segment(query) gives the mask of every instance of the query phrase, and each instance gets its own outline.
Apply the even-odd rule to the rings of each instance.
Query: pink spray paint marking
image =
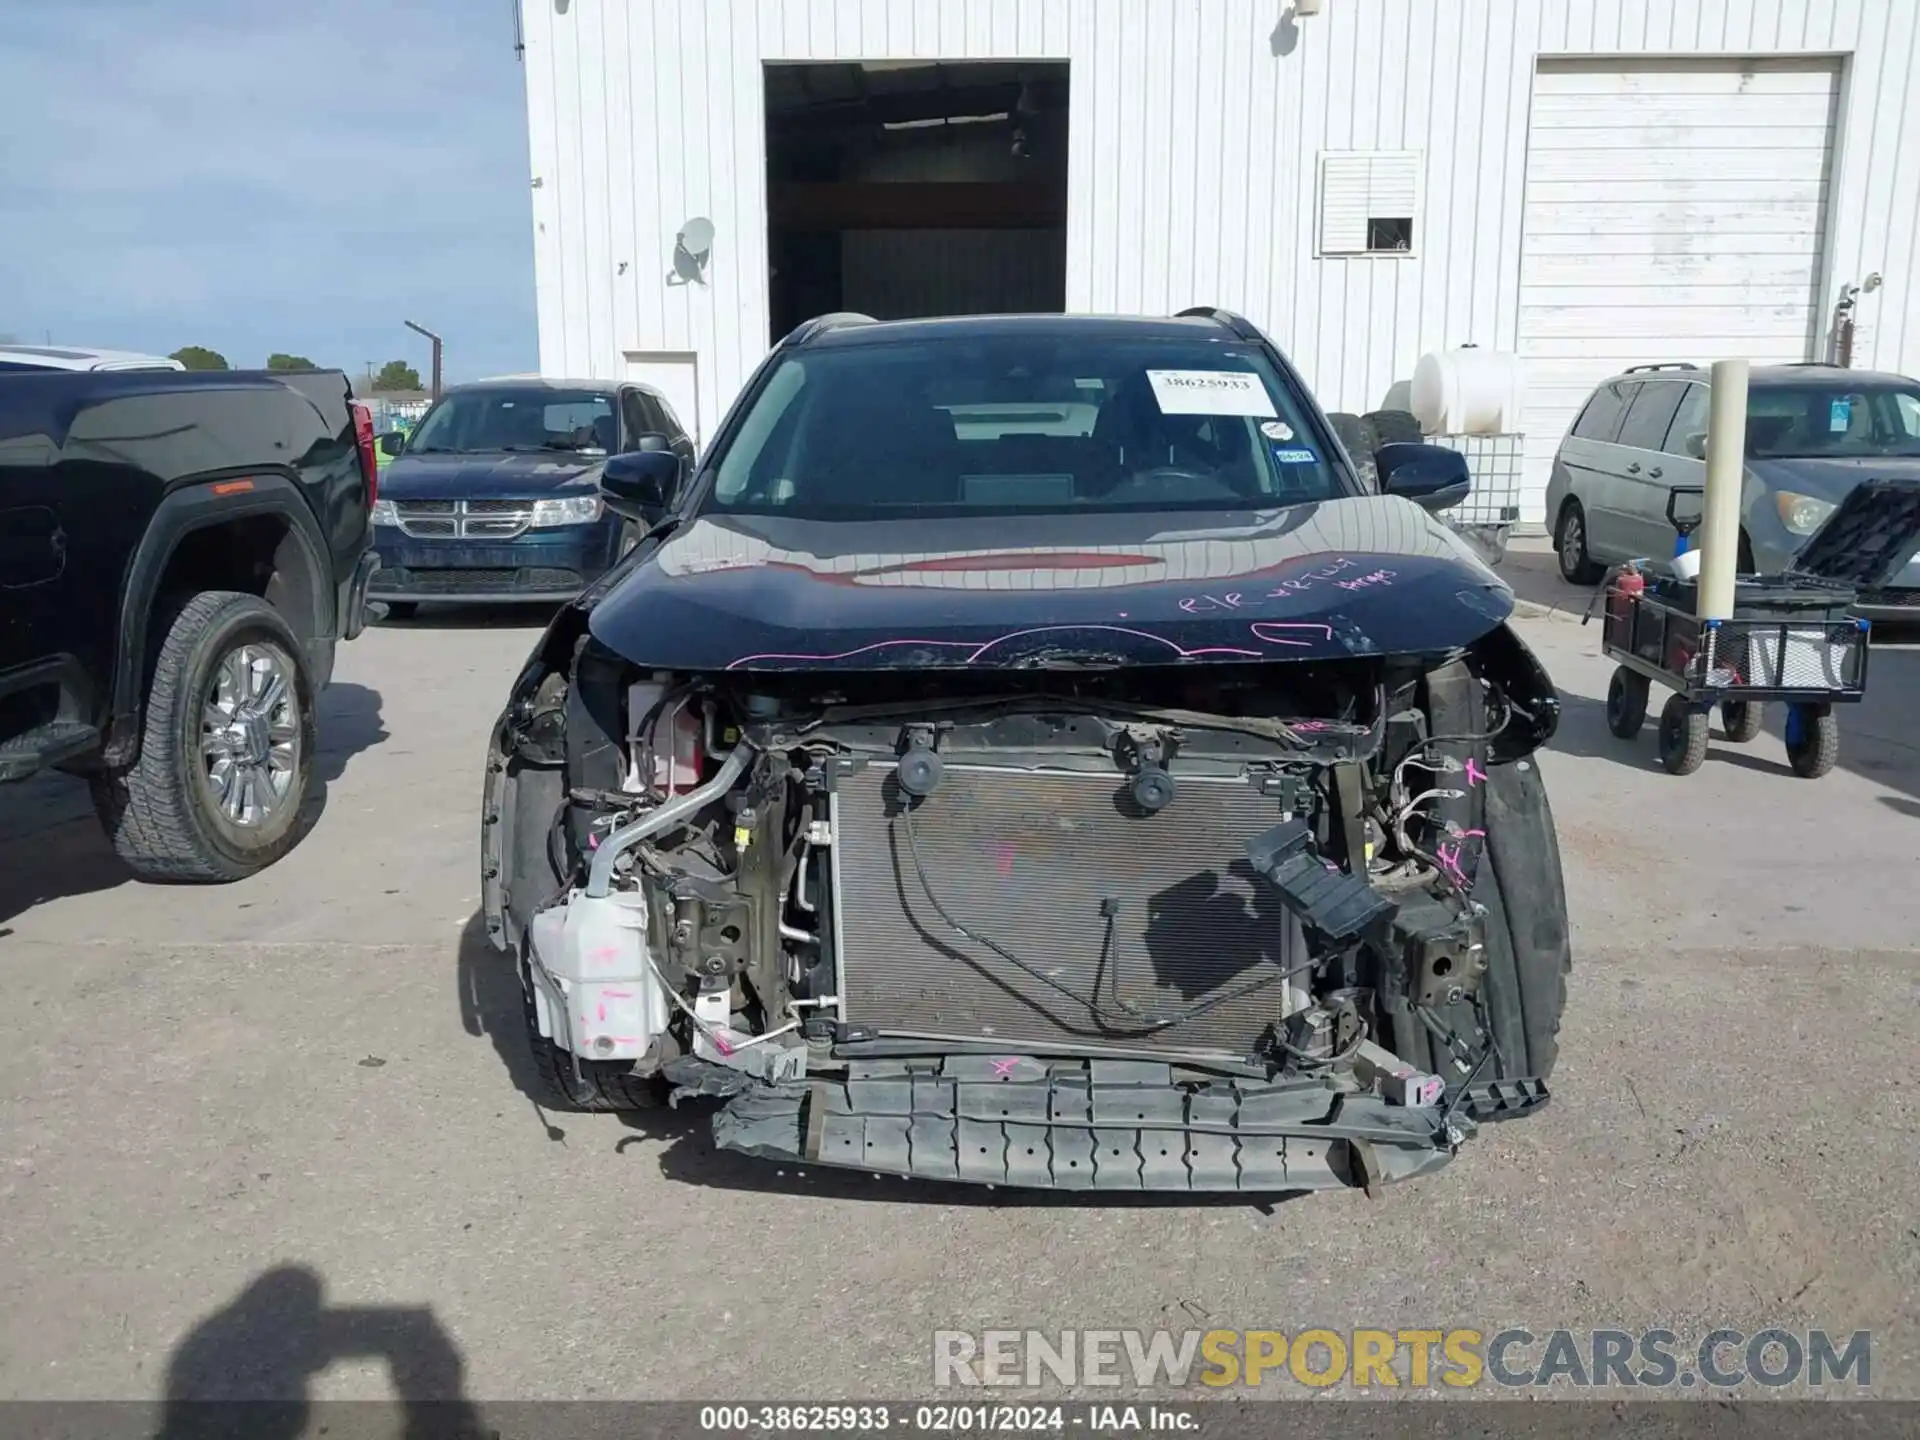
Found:
[[[1239,592],[1233,592],[1220,597],[1205,595],[1190,597],[1179,601],[1179,608],[1189,614],[1199,614],[1218,610],[1237,609],[1241,607],[1243,598]]]
[[[1317,632],[1322,639],[1332,641],[1334,633],[1332,627],[1324,624],[1300,622],[1255,622],[1250,627],[1255,638],[1269,644],[1311,648],[1314,642],[1308,639],[1293,638],[1268,632],[1291,631]]]
[[[600,1023],[604,1024],[607,1019],[606,1007],[604,1001],[597,1003],[597,1018]]]
[[[1020,1062],[1018,1057],[1008,1057],[994,1060],[992,1064],[996,1078],[1007,1078],[1016,1069]]]
[[[827,664],[898,649],[928,649],[955,652],[958,664],[971,665],[983,661],[994,649],[1015,640],[1046,634],[1116,634],[1162,646],[1180,661],[1214,657],[1261,659],[1264,652],[1243,647],[1218,646],[1189,649],[1161,635],[1128,627],[1100,624],[1042,626],[1010,633],[983,643],[909,638],[886,640],[844,652],[826,653],[766,653],[744,656],[728,664],[729,670],[766,662],[790,662],[800,664]],[[1268,633],[1277,631],[1314,632],[1330,642],[1334,633],[1330,625],[1305,623],[1254,622],[1250,628],[1254,638],[1265,644],[1311,648],[1313,641]]]
[[[631,992],[617,991],[602,991],[603,995],[608,999],[619,1000],[630,1000],[634,998]]]
[[[712,1032],[709,1037],[717,1050],[722,1056],[730,1056],[735,1053],[734,1047],[718,1032]]]
[[[1475,758],[1468,757],[1465,766],[1465,774],[1469,785],[1476,785],[1485,782],[1488,778],[1486,772],[1480,768]]]
[[[1016,854],[1016,847],[1012,841],[1001,841],[994,848],[996,868],[1001,877],[1012,876]]]
[[[1398,575],[1395,571],[1382,569],[1348,580],[1335,581],[1336,587],[1349,592],[1354,592],[1391,585]]]

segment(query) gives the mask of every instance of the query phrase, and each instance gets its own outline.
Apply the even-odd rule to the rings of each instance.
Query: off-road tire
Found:
[[[587,1113],[633,1112],[657,1108],[664,1102],[667,1086],[659,1077],[635,1075],[629,1062],[580,1060],[577,1077],[574,1056],[540,1033],[534,1000],[523,979],[522,992],[525,1029],[537,1073],[555,1107]]]
[[[1613,671],[1606,701],[1606,717],[1610,732],[1619,739],[1632,740],[1638,736],[1644,725],[1647,716],[1650,686],[1645,677],[1622,666]]]
[[[1815,779],[1827,775],[1837,764],[1840,747],[1839,719],[1834,713],[1810,714],[1800,707],[1794,707],[1789,716],[1786,742],[1789,764],[1794,774],[1802,778]]]
[[[1555,557],[1559,572],[1567,583],[1579,586],[1596,585],[1605,575],[1605,568],[1592,559],[1589,551],[1583,506],[1576,500],[1568,500],[1563,506],[1555,525],[1554,536]],[[1578,525],[1576,555],[1569,557],[1569,528]]]
[[[1361,418],[1361,432],[1363,443],[1367,445],[1369,453],[1383,445],[1393,443],[1424,443],[1425,437],[1417,417],[1408,411],[1384,410],[1366,413]]]
[[[1664,769],[1676,776],[1686,776],[1699,771],[1707,756],[1709,741],[1709,715],[1678,693],[1669,698],[1662,710],[1659,723],[1659,757]]]
[[[385,606],[385,620],[390,622],[411,620],[417,616],[420,603],[405,601],[389,601],[382,602]]]
[[[129,768],[102,771],[89,779],[94,808],[118,856],[139,879],[164,882],[229,883],[266,869],[297,846],[312,822],[305,803],[311,790],[317,741],[314,687],[301,644],[282,616],[262,599],[240,591],[207,591],[190,596],[172,614],[150,668],[139,759]],[[254,832],[229,825],[216,815],[199,768],[202,709],[216,666],[241,642],[279,648],[292,678],[299,739],[297,763],[289,794],[271,820]]]
[[[1487,778],[1470,787],[1455,816],[1486,832],[1469,895],[1485,909],[1486,967],[1479,996],[1496,1046],[1475,1080],[1476,1086],[1495,1079],[1549,1078],[1554,1068],[1572,958],[1564,878],[1552,812],[1541,771],[1532,757],[1490,764],[1484,744],[1470,749]],[[1466,1079],[1445,1048],[1415,1015],[1407,1011],[1392,1018],[1391,1049],[1411,1063],[1443,1078],[1451,1090]],[[1485,728],[1482,704],[1440,703],[1443,691],[1430,688],[1430,722],[1436,734],[1477,734]],[[1471,1048],[1480,1032],[1472,1004],[1464,1001],[1436,1010],[1437,1020]]]
[[[1720,706],[1722,731],[1726,740],[1732,743],[1748,743],[1757,738],[1762,731],[1764,722],[1764,705],[1756,701],[1725,701]]]

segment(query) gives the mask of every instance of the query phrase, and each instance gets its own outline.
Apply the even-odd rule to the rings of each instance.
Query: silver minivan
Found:
[[[1920,381],[1823,365],[1755,366],[1750,375],[1738,569],[1745,573],[1779,573],[1854,487],[1868,477],[1920,478]],[[1589,399],[1555,455],[1545,500],[1561,575],[1573,584],[1595,584],[1607,566],[1638,558],[1662,566],[1674,553],[1676,537],[1666,514],[1674,487],[1704,487],[1709,371],[1687,363],[1637,366],[1602,383]],[[1880,618],[1920,619],[1920,564],[1918,558],[1889,589],[1864,596],[1863,613]]]

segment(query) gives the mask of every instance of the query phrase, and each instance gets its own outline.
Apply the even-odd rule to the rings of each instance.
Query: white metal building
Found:
[[[972,309],[1169,313],[1206,303],[1243,311],[1285,347],[1330,410],[1404,408],[1404,386],[1423,353],[1468,343],[1520,353],[1527,365],[1528,505],[1537,522],[1548,458],[1590,383],[1625,363],[1744,356],[1760,361],[1826,358],[1842,293],[1879,275],[1857,298],[1854,364],[1920,374],[1920,0],[522,0],[542,370],[656,381],[695,432],[708,435],[779,330],[822,309],[860,309],[886,318]]]

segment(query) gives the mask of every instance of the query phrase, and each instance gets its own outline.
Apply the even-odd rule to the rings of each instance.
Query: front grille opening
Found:
[[[949,762],[940,788],[914,811],[911,847],[895,801],[892,766],[875,766],[843,779],[835,799],[837,904],[845,1019],[887,1032],[954,1039],[1244,1057],[1287,1009],[1289,992],[1282,975],[1305,959],[1304,939],[1276,889],[1244,860],[1244,842],[1280,820],[1280,802],[1239,780],[1184,779],[1172,806],[1140,819],[1125,813],[1121,776],[1003,770]],[[1197,1004],[1210,1007],[1157,1026]],[[975,938],[955,932],[942,910]]]

